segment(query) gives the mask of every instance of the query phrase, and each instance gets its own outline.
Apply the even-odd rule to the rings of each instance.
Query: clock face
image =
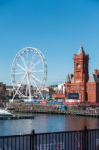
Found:
[[[79,68],[80,70],[81,65],[79,63],[76,65],[78,70]]]

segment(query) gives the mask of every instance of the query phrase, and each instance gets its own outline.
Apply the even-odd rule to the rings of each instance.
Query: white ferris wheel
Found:
[[[36,48],[28,47],[21,49],[16,55],[13,61],[11,71],[11,82],[12,80],[14,94],[13,95],[13,99],[17,96],[22,97],[20,98],[25,98],[29,100],[32,100],[33,96],[38,96],[42,98],[43,98],[42,93],[42,91],[46,84],[47,78],[47,65],[46,60],[44,56],[40,50]]]

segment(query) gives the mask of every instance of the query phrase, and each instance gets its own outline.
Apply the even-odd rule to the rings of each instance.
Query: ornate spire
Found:
[[[68,83],[72,82],[70,81],[70,77],[68,73],[66,77],[66,82],[70,82]]]
[[[83,46],[80,46],[80,48],[78,52],[78,55],[81,54],[85,55],[85,50],[84,52]]]

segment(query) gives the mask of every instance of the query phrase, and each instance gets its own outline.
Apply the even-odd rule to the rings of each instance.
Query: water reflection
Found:
[[[76,117],[78,116],[74,117],[68,117],[67,115],[66,120],[67,125],[65,129],[68,130],[77,130],[84,129],[84,128],[86,125],[88,129],[92,129],[97,128],[99,127],[99,119],[95,118],[83,117]]]
[[[84,126],[88,126],[87,127],[92,129],[97,128],[99,127],[99,119],[97,118],[80,117],[74,116],[76,117],[70,116],[61,115],[57,115],[39,114],[34,114],[34,119],[29,119],[23,120],[25,119],[19,120],[1,120],[0,123],[0,135],[5,135],[26,134],[31,133],[33,129],[34,129],[36,133],[49,132],[60,131],[75,130],[79,130],[84,128]]]

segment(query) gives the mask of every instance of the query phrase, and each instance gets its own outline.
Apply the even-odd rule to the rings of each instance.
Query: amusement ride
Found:
[[[17,97],[30,101],[34,98],[33,97],[39,98],[43,99],[42,91],[46,85],[47,77],[47,65],[45,57],[41,51],[39,49],[30,47],[26,47],[22,49],[16,54],[16,55],[13,61],[11,69],[11,80],[13,87],[13,100]]]

